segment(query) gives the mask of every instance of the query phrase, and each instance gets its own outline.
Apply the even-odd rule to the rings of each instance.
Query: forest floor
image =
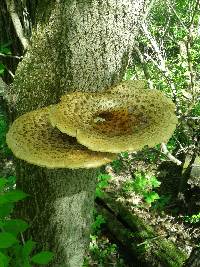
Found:
[[[138,154],[128,154],[120,155],[118,160],[114,161],[111,165],[107,165],[104,173],[109,174],[110,178],[108,182],[102,190],[104,192],[109,195],[115,205],[121,204],[126,207],[127,213],[130,212],[143,220],[146,224],[154,229],[155,235],[151,238],[146,239],[146,241],[141,243],[141,248],[147,249],[154,243],[155,237],[163,237],[168,241],[173,243],[176,247],[182,251],[189,257],[192,248],[199,245],[200,237],[200,216],[198,202],[195,207],[192,198],[199,199],[199,190],[197,192],[198,196],[192,195],[191,202],[186,205],[184,201],[177,197],[177,191],[178,183],[181,178],[176,175],[178,173],[173,165],[174,177],[168,177],[172,174],[168,169],[170,165],[168,161],[165,161],[166,169],[158,167],[158,164],[152,163],[147,157],[145,161],[145,151]],[[99,235],[95,240],[97,246],[103,253],[114,241],[118,246],[118,250],[114,250],[115,253],[111,253],[102,259],[98,262],[99,260],[93,252],[88,265],[85,266],[127,266],[131,267],[136,266],[143,266],[141,261],[138,263],[137,255],[127,253],[127,249],[121,243],[118,237],[113,235],[103,223],[102,230]],[[153,181],[153,185],[148,183],[146,180]],[[97,252],[100,259],[102,257],[101,253]],[[146,253],[147,261],[150,255]],[[122,265],[119,260],[120,256],[122,259]],[[158,162],[160,167],[162,162]],[[196,210],[197,215],[193,215]],[[106,245],[104,240],[107,240]]]

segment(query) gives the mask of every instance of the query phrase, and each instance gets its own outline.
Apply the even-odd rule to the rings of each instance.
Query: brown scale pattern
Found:
[[[54,106],[50,113],[50,120],[53,126],[58,128],[62,132],[77,138],[78,142],[86,146],[90,149],[96,151],[116,153],[124,151],[136,151],[141,149],[146,145],[152,147],[162,142],[167,142],[175,130],[177,119],[174,112],[175,107],[172,101],[165,96],[162,92],[155,90],[151,90],[139,88],[135,88],[135,82],[130,81],[124,82],[101,93],[88,93],[76,92],[67,94],[62,97],[60,103]]]
[[[108,112],[109,111],[103,112],[95,116],[94,115],[95,124],[93,121],[93,128],[99,132],[100,133],[106,134],[110,137],[117,136],[127,135],[131,134],[134,128],[135,128],[136,131],[138,125],[140,125],[143,115],[144,114],[131,114],[127,109],[123,110],[116,110]]]
[[[95,152],[91,151],[82,145],[78,143],[76,139],[61,132],[56,128],[53,128],[49,121],[49,114],[50,106],[45,108],[39,109],[25,114],[15,120],[8,132],[6,139],[8,145],[16,157],[17,157],[30,163],[44,167],[51,168],[91,168],[98,167],[115,159],[115,154]]]

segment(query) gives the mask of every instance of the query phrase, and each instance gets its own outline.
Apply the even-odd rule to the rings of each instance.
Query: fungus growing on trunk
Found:
[[[104,91],[104,93],[108,93],[106,92],[112,93],[110,92],[119,94],[124,93],[133,93],[134,91],[137,92],[137,90],[142,90],[147,89],[147,81],[145,80],[125,80],[127,81],[122,81],[122,82],[116,85],[112,86]]]
[[[39,109],[25,114],[14,121],[7,135],[6,140],[9,147],[15,156],[32,164],[38,165],[42,167],[53,168],[69,168],[73,169],[78,168],[95,168],[110,162],[115,159],[116,155],[109,153],[103,153],[91,151],[82,145],[78,143],[76,139],[61,132],[56,128],[52,127],[49,121],[49,107]]]
[[[162,142],[167,142],[175,130],[177,119],[174,112],[175,107],[172,101],[159,91],[155,90],[141,89],[143,88],[135,89],[131,84],[131,80],[120,84],[103,93],[90,93],[76,92],[64,95],[59,104],[53,106],[50,112],[50,120],[53,126],[58,128],[62,132],[77,138],[78,142],[91,150],[105,152],[118,153],[124,151],[137,151],[141,149],[146,145],[152,147]]]

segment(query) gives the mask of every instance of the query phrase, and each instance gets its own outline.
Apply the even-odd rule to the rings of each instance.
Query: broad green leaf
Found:
[[[4,187],[7,183],[8,182],[7,179],[3,178],[0,178],[0,190],[4,188]]]
[[[160,186],[161,182],[157,180],[158,179],[154,176],[152,176],[150,180],[152,187],[155,188]]]
[[[23,263],[23,267],[32,267],[32,265],[31,265],[27,262],[28,263]]]
[[[30,255],[36,244],[36,242],[31,241],[33,240],[28,240],[23,246],[22,251],[24,258],[26,258]]]
[[[103,196],[103,192],[98,188],[96,188],[95,195],[97,197],[102,197]]]
[[[144,177],[136,177],[136,178],[133,184],[133,187],[136,193],[141,193],[141,191],[145,190],[146,187],[148,183],[147,179]]]
[[[6,217],[13,211],[14,205],[11,203],[5,203],[7,204],[0,205],[0,218],[2,218]]]
[[[156,200],[160,198],[158,194],[155,192],[148,192],[150,193],[145,193],[144,195],[145,201],[149,204],[150,204]]]
[[[29,196],[29,195],[19,190],[14,190],[5,194],[6,199],[11,202],[16,202],[25,198],[28,196]]]
[[[98,183],[98,187],[103,188],[108,186],[109,185],[107,181],[101,181]]]
[[[29,226],[26,222],[20,219],[14,219],[6,221],[5,220],[4,226],[4,230],[7,232],[9,232],[15,235],[21,232],[24,232]]]
[[[18,242],[16,238],[10,233],[5,232],[1,232],[3,233],[0,233],[0,248],[8,248],[12,246],[14,244]]]
[[[0,253],[0,266],[3,267],[8,267],[9,265],[9,260],[10,258],[1,252]]]
[[[108,174],[105,174],[101,173],[98,177],[99,182],[100,181],[105,180],[110,180],[111,178],[112,177]]]
[[[52,252],[46,251],[42,251],[44,252],[41,252],[35,255],[31,258],[31,261],[37,264],[48,264],[53,258],[54,254]]]
[[[10,201],[6,198],[6,194],[8,193],[2,193],[4,194],[0,195],[0,205],[4,204],[9,202]]]

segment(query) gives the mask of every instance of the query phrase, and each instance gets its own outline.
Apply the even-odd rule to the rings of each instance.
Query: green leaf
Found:
[[[155,192],[147,192],[149,193],[145,193],[144,196],[145,201],[149,204],[150,204],[155,201],[155,200],[160,198],[158,194]]]
[[[16,238],[10,233],[5,232],[1,232],[3,233],[0,233],[0,248],[8,248],[12,246],[14,244],[18,242]]]
[[[99,189],[100,188],[104,188],[108,186],[110,184],[108,182],[103,180],[102,182],[101,180],[98,184]]]
[[[141,176],[137,176],[139,177],[136,177],[135,181],[134,179],[133,187],[136,193],[140,193],[146,189],[148,182],[146,178]]]
[[[160,180],[159,182],[155,176],[152,176],[150,179],[151,184],[153,188],[159,187],[161,183]]]
[[[8,182],[7,179],[3,178],[0,178],[0,190],[2,190],[7,183]]]
[[[36,244],[37,243],[31,240],[28,240],[23,246],[22,251],[24,258],[28,258],[34,248]]]
[[[0,218],[2,218],[6,217],[13,211],[14,205],[11,203],[5,203],[7,204],[0,205]]]
[[[24,232],[29,226],[26,222],[20,219],[13,219],[11,220],[5,221],[4,226],[4,230],[7,232],[9,232],[15,235],[16,235],[21,232]]]
[[[0,205],[4,204],[9,202],[9,201],[6,197],[6,193],[5,193],[1,195],[0,196]]]
[[[16,176],[8,176],[7,179],[9,187],[10,186],[14,186],[16,183]]]
[[[14,190],[5,194],[6,199],[11,202],[16,202],[25,198],[28,196],[29,196],[29,195],[19,190]]]
[[[102,197],[103,195],[103,193],[100,188],[96,188],[95,195],[97,197]]]
[[[111,179],[111,176],[109,174],[105,174],[101,173],[98,177],[98,181],[107,181]]]
[[[9,262],[10,258],[1,252],[0,253],[0,266],[3,267],[8,267],[9,266]]]
[[[5,67],[1,62],[0,64],[0,75],[4,73],[5,69]]]
[[[32,267],[32,265],[31,265],[27,262],[25,263],[23,263],[23,267]]]
[[[5,47],[6,48],[1,48],[1,53],[8,55],[11,55],[11,52],[9,48]]]
[[[35,255],[31,258],[31,261],[37,264],[48,264],[53,258],[54,254],[52,252],[46,251],[42,251],[44,252],[41,252]]]

